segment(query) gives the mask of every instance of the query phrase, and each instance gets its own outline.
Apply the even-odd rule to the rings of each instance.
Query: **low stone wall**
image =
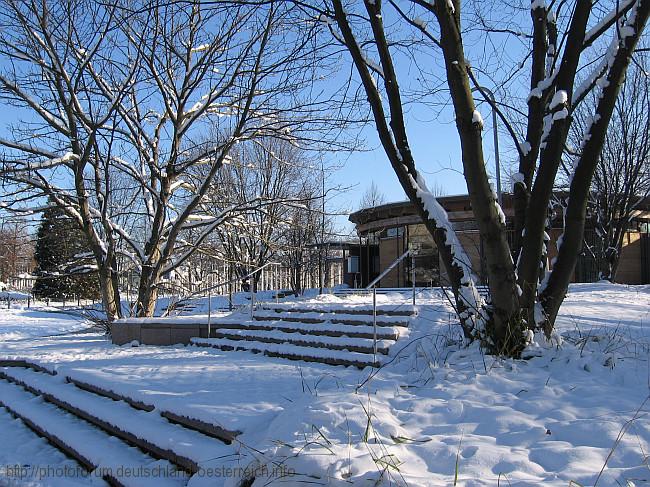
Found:
[[[182,344],[186,345],[190,343],[190,338],[196,337],[207,338],[207,323],[195,322],[189,322],[185,323],[172,321],[168,322],[159,321],[155,322],[145,319],[143,320],[133,319],[131,320],[119,320],[111,324],[110,329],[113,344],[120,345],[127,344],[135,340],[141,344],[150,345],[171,345]]]

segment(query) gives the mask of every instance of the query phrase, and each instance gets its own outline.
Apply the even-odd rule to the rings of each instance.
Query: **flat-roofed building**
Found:
[[[352,287],[364,287],[414,244],[418,250],[415,259],[415,285],[424,287],[446,284],[446,274],[440,263],[436,246],[411,202],[403,201],[362,209],[351,214],[348,219],[354,224],[359,238],[358,249],[350,249],[348,256],[348,269],[356,269],[356,274],[350,273],[346,276],[346,283]],[[648,200],[639,205],[625,235],[619,264],[616,275],[616,282],[631,284],[650,283],[650,205]],[[483,243],[478,230],[468,195],[440,196],[437,201],[444,207],[455,230],[470,260],[474,273],[483,284],[486,278]],[[584,236],[585,244],[576,266],[573,281],[578,282],[591,282],[597,280],[599,268],[593,248],[600,243],[592,224],[589,220]],[[402,261],[380,281],[379,287],[408,287],[413,285],[413,260],[407,258]],[[562,209],[559,205],[550,215],[551,229],[549,234],[548,256],[550,263],[557,253],[556,242],[562,231]],[[506,217],[508,237],[512,242],[514,213],[511,194],[503,194],[503,210]]]

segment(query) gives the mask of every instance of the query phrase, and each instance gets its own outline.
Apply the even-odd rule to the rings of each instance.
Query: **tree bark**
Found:
[[[542,89],[541,83],[546,78],[546,59],[549,47],[548,37],[549,35],[547,11],[542,2],[537,7],[531,10],[533,25],[533,41],[530,84],[531,92],[527,101],[528,109],[526,137],[526,144],[520,157],[519,166],[519,173],[522,180],[514,183],[513,188],[514,224],[513,255],[516,259],[520,254],[527,207],[529,202],[535,167],[540,147],[544,114],[544,108],[548,99],[549,89]],[[552,34],[556,31],[551,29]]]
[[[136,311],[138,317],[150,317],[154,316],[156,304],[158,296],[158,283],[160,277],[153,266],[144,265],[142,269],[138,289],[138,294]]]
[[[551,199],[556,176],[564,150],[571,120],[570,109],[576,72],[578,67],[585,36],[586,28],[592,5],[591,0],[578,0],[570,26],[563,58],[557,75],[556,88],[557,92],[562,91],[566,92],[566,102],[552,108],[548,121],[551,125],[541,150],[539,166],[526,212],[525,225],[525,233],[522,240],[522,248],[518,263],[519,284],[522,290],[522,305],[526,311],[529,327],[535,328],[535,305],[540,275],[540,261],[543,251],[548,206]]]
[[[122,316],[120,302],[119,289],[116,283],[117,280],[115,274],[110,269],[105,266],[99,269],[100,288],[102,293],[102,299],[103,305],[106,315],[108,321],[114,321]]]
[[[373,115],[380,141],[399,181],[407,196],[412,203],[438,248],[441,260],[447,272],[464,333],[468,338],[473,336],[475,331],[471,318],[481,311],[470,307],[461,295],[460,290],[463,285],[463,270],[456,260],[451,247],[447,242],[447,231],[432,219],[413,183],[420,180],[409,145],[404,122],[398,83],[384,34],[381,16],[381,2],[365,0],[365,5],[368,13],[382,63],[384,83],[387,95],[390,113],[390,126],[386,122],[382,98],[368,69],[365,58],[351,28],[340,0],[333,0],[336,21],[352,57],[365,89]]]
[[[546,317],[544,327],[547,334],[551,334],[556,317],[569,285],[582,244],[585,226],[587,205],[591,183],[605,138],[607,130],[626,71],[637,43],[650,14],[650,0],[640,0],[632,11],[633,23],[620,31],[626,32],[630,26],[634,32],[619,41],[618,49],[606,77],[607,82],[603,88],[596,110],[596,115],[586,135],[582,153],[576,164],[570,188],[566,211],[564,237],[560,247],[555,265],[550,275],[547,287],[543,290],[540,299]]]
[[[462,39],[460,23],[460,2],[455,2],[455,12],[451,11],[446,1],[437,0],[436,5],[436,13],[441,29],[440,41],[445,61],[448,85],[450,90],[455,112],[456,122],[461,144],[464,173],[475,219],[478,225],[487,263],[487,273],[491,299],[492,329],[488,331],[498,352],[510,354],[515,353],[522,346],[523,338],[520,328],[518,295],[512,257],[506,236],[505,222],[501,218],[496,197],[489,181],[484,158],[482,142],[482,121],[476,117],[476,110],[472,94]]]

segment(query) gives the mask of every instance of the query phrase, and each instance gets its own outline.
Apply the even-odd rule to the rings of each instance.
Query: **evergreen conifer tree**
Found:
[[[85,236],[74,221],[64,214],[62,210],[52,204],[43,213],[37,236],[35,255],[37,266],[36,272],[37,278],[33,288],[34,295],[40,298],[61,299],[96,299],[100,297],[99,283],[97,275],[89,265],[92,261],[92,256]]]

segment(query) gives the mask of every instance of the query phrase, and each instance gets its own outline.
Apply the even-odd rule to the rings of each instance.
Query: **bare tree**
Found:
[[[308,191],[316,177],[316,172],[305,152],[282,140],[267,138],[240,145],[232,152],[229,162],[212,181],[212,187],[205,200],[212,214],[222,214],[228,207],[232,216],[215,231],[216,245],[223,253],[223,258],[233,266],[235,275],[241,277],[277,258],[283,247],[283,237],[295,213],[302,211],[309,202],[304,199],[313,199],[319,196]],[[256,290],[260,276],[259,272],[253,275],[252,286]]]
[[[322,100],[303,90],[318,85],[314,75],[322,60],[313,34],[319,24],[307,25],[295,18],[290,4],[239,2],[234,4],[168,3],[115,3],[74,1],[68,2],[2,2],[0,52],[7,65],[0,77],[0,97],[28,115],[25,120],[14,120],[12,138],[0,140],[5,150],[2,173],[10,188],[4,195],[13,211],[41,211],[44,195],[71,215],[88,236],[99,271],[105,309],[110,320],[120,315],[119,282],[120,262],[128,258],[138,276],[137,315],[150,316],[154,311],[161,277],[185,263],[210,233],[231,215],[229,208],[219,215],[209,215],[202,201],[211,186],[211,182],[237,143],[272,135],[296,144],[315,138],[327,117],[323,114],[324,102],[332,93],[322,90]],[[189,181],[197,166],[204,168],[204,181]],[[206,144],[204,133],[219,134]],[[179,241],[185,251],[177,252]]]
[[[306,280],[307,276],[312,275],[318,270],[320,262],[320,252],[314,252],[310,245],[319,242],[323,223],[321,211],[317,199],[312,196],[318,194],[318,188],[306,188],[303,195],[304,205],[300,207],[293,207],[287,217],[282,239],[282,248],[281,261],[289,268],[291,288],[296,296],[300,295],[309,284]]]
[[[592,251],[599,265],[599,274],[601,279],[614,281],[623,244],[623,239],[637,208],[650,194],[650,113],[648,109],[650,105],[650,85],[646,69],[647,63],[643,56],[638,56],[635,66],[631,66],[615,106],[612,118],[594,174],[589,201],[589,206],[598,240]],[[575,113],[576,122],[572,127],[570,140],[578,152],[571,152],[568,162],[579,155],[579,144],[584,138],[584,131],[588,126],[589,114],[597,100],[591,99]]]
[[[362,196],[359,206],[360,209],[369,208],[375,207],[385,203],[385,196],[379,189],[373,180]]]
[[[47,203],[40,203],[46,198],[63,209],[86,233],[99,269],[105,308],[109,317],[119,316],[119,298],[116,286],[116,259],[114,235],[107,217],[109,197],[112,187],[112,173],[107,158],[97,149],[106,141],[101,129],[107,124],[111,124],[119,106],[137,74],[136,63],[123,63],[128,53],[120,52],[116,25],[118,18],[116,6],[105,4],[94,6],[84,2],[56,2],[39,4],[24,2],[3,2],[0,17],[0,53],[3,58],[3,69],[0,75],[0,98],[15,108],[15,113],[19,116],[9,128],[12,137],[0,140],[0,145],[4,148],[2,174],[6,182],[4,196],[10,210],[27,213],[43,210]],[[120,64],[116,70],[107,56],[109,48]],[[91,192],[103,204],[98,208],[91,207]],[[110,80],[107,87],[98,72]],[[87,19],[87,22],[70,22],[70,19]],[[134,62],[140,56],[136,50]]]
[[[0,282],[7,283],[12,278],[18,277],[20,273],[31,273],[33,266],[34,256],[34,243],[29,231],[28,222],[23,219],[10,215],[0,215]]]
[[[367,97],[383,148],[401,184],[434,239],[450,279],[460,320],[467,337],[481,339],[491,352],[518,356],[530,335],[529,330],[544,329],[550,336],[560,304],[564,298],[581,246],[590,184],[623,78],[650,13],[650,0],[632,0],[603,4],[586,0],[548,4],[534,0],[528,10],[531,22],[513,27],[514,19],[506,18],[507,25],[478,32],[479,44],[488,35],[514,36],[523,55],[507,78],[517,77],[531,89],[523,107],[517,110],[523,120],[523,131],[505,117],[504,111],[483,90],[466,52],[466,44],[471,45],[477,32],[462,26],[464,7],[459,0],[446,0],[398,2],[375,0],[365,0],[362,7],[335,0],[312,6],[334,35],[334,40],[348,49]],[[487,303],[478,295],[468,259],[444,212],[418,171],[410,145],[404,113],[405,100],[397,65],[405,58],[420,66],[413,53],[425,50],[442,67],[459,134],[464,175],[484,247],[490,296]],[[515,187],[515,247],[509,246],[505,218],[490,184],[485,162],[482,137],[483,121],[474,101],[473,90],[493,106],[506,126],[520,161]],[[564,234],[557,259],[551,273],[545,268],[547,235],[547,212],[575,108],[593,91],[598,92],[598,102],[594,108],[592,121],[585,133],[580,158],[576,161],[568,198]],[[416,51],[403,43],[405,28],[420,36]],[[420,69],[417,83],[425,83],[432,70]],[[609,49],[602,39],[609,35]],[[584,62],[598,58],[596,65]]]

